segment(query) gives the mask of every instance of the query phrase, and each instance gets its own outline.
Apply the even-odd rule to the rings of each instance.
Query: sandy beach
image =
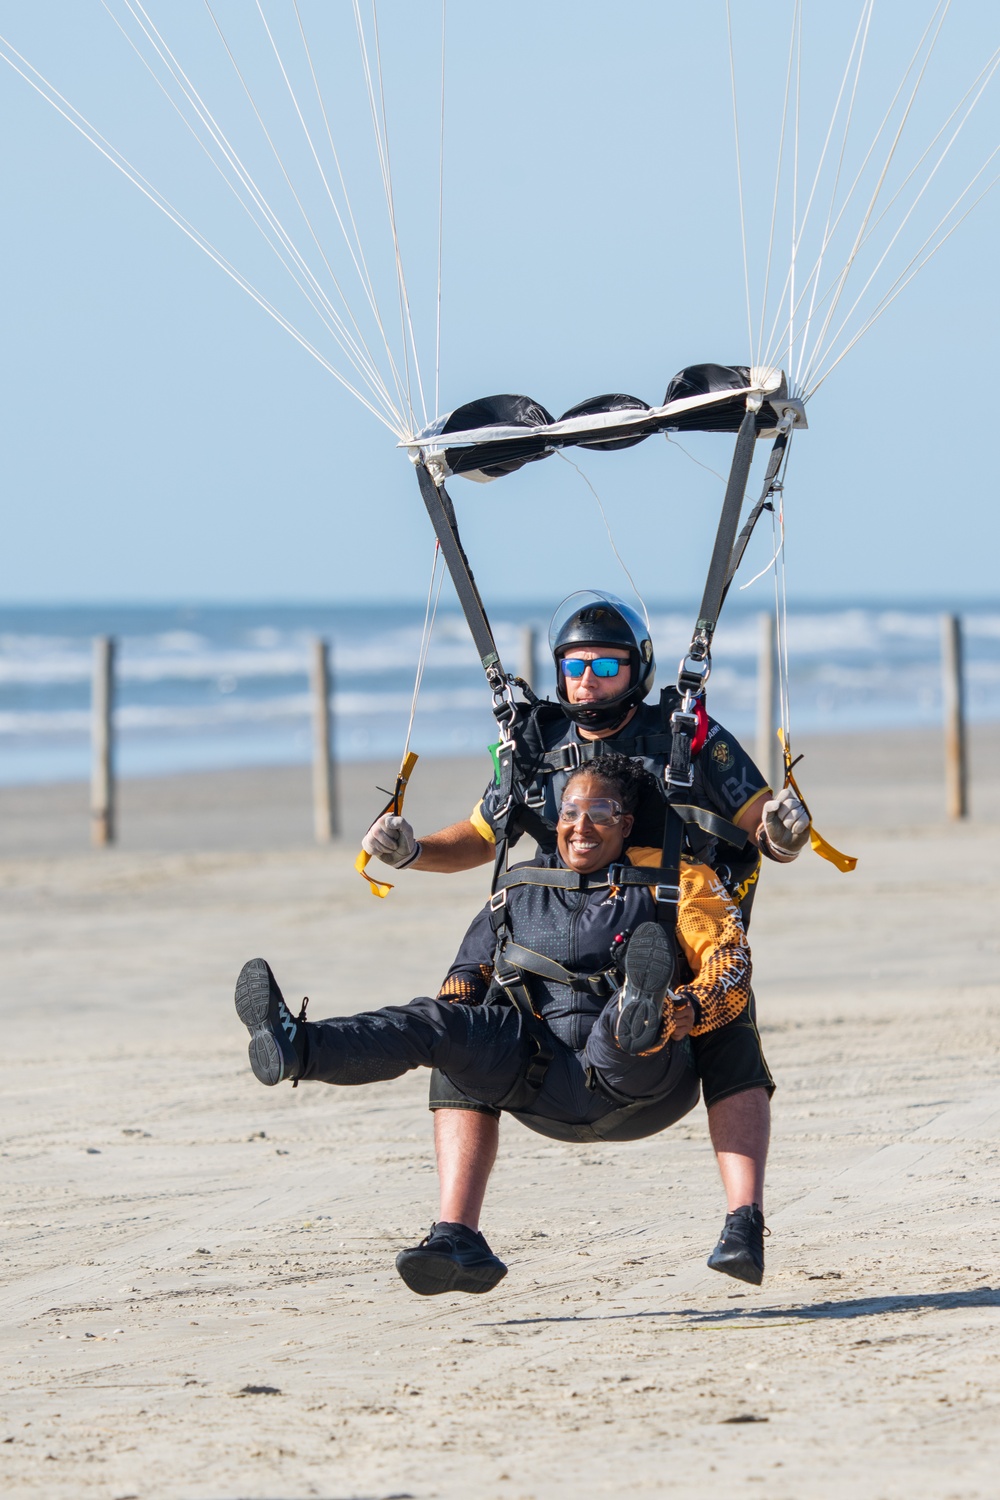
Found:
[[[484,870],[450,878],[402,873],[389,901],[375,901],[351,865],[393,766],[342,768],[343,840],[312,847],[307,771],[223,772],[124,784],[119,847],[89,851],[85,786],[0,789],[5,1086],[0,1106],[4,1363],[0,1479],[5,1496],[138,1500],[543,1500],[581,1496],[770,1496],[777,1500],[988,1500],[1000,1468],[1000,1273],[994,1263],[1000,1156],[1000,726],[972,731],[972,818],[946,823],[939,735],[914,731],[802,741],[801,783],[823,834],[861,859],[849,877],[806,854],[790,869],[767,868],[751,930],[763,1039],[778,1086],[768,1193],[768,1276],[759,1292],[704,1268],[724,1210],[701,1107],[667,1134],[627,1146],[562,1146],[507,1122],[482,1228],[511,1271],[491,1296],[416,1299],[395,1275],[393,1255],[425,1231],[437,1209],[424,1075],[359,1090],[261,1088],[251,1076],[231,994],[241,962],[258,952],[271,960],[291,1001],[308,993],[313,1016],[387,1004],[434,990],[488,884]],[[483,785],[485,759],[421,762],[407,808],[420,832],[465,814]]]

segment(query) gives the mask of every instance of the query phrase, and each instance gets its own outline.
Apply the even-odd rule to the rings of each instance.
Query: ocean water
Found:
[[[423,622],[423,607],[374,603],[369,608],[321,606],[118,606],[12,607],[0,610],[0,784],[84,779],[88,776],[91,638],[111,634],[118,642],[116,729],[118,768],[126,776],[309,761],[311,744],[308,674],[310,641],[319,634],[331,643],[336,754],[344,759],[398,758],[405,738]],[[793,732],[936,725],[941,719],[940,610],[931,607],[832,606],[791,608],[787,622]],[[442,606],[438,615],[415,718],[413,749],[435,754],[479,753],[496,736],[487,693],[467,628],[457,608]],[[753,736],[759,610],[730,603],[716,639],[708,699],[710,711],[738,735]],[[1000,720],[1000,603],[961,609],[965,639],[967,704],[971,720]],[[508,668],[521,671],[525,626],[538,629],[539,693],[552,693],[551,665],[545,647],[548,610],[503,604],[490,608],[499,649]],[[696,613],[650,609],[661,684],[672,680]]]

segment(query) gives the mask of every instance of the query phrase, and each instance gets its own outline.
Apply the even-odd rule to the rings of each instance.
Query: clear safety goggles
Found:
[[[620,823],[623,810],[621,804],[615,799],[603,797],[570,797],[563,798],[559,811],[559,821],[565,823],[577,823],[585,816],[595,826],[614,826]]]
[[[569,657],[563,657],[560,662],[561,671],[566,678],[582,679],[588,666],[595,676],[601,678],[613,678],[617,676],[621,667],[629,663],[611,657],[597,658],[592,660]]]

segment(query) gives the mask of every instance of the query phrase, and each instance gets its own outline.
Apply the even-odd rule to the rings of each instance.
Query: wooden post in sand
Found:
[[[314,638],[312,645],[311,680],[313,700],[313,809],[314,835],[316,843],[328,843],[340,832],[336,794],[332,720],[330,704],[332,685],[328,643],[322,638]]]
[[[93,640],[91,719],[91,740],[92,756],[90,805],[91,815],[91,842],[96,847],[104,847],[113,843],[116,835],[115,822],[114,750],[113,735],[115,641],[111,637],[100,636]]]
[[[961,621],[958,615],[946,614],[941,619],[942,643],[942,677],[944,720],[947,811],[950,818],[957,820],[968,816],[968,788]]]
[[[522,628],[520,647],[520,660],[518,674],[528,685],[533,691],[537,692],[536,682],[537,664],[537,633],[534,627],[527,625]]]
[[[784,777],[780,773],[779,746],[777,736],[779,722],[778,681],[775,619],[770,610],[760,613],[758,630],[757,699],[755,757],[758,767],[772,788],[777,791]]]

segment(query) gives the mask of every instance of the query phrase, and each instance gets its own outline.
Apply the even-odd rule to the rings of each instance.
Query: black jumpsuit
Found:
[[[512,940],[580,976],[575,986],[525,972],[525,983],[552,1053],[541,1089],[524,1109],[523,1079],[534,1052],[538,1022],[529,1022],[493,979],[494,933],[487,906],[472,922],[437,999],[419,998],[407,1005],[306,1025],[307,1050],[302,1077],[349,1086],[389,1079],[419,1066],[439,1068],[466,1097],[491,1111],[506,1108],[544,1132],[585,1138],[602,1137],[601,1122],[616,1123],[624,1111],[630,1118],[612,1138],[622,1139],[663,1129],[693,1107],[699,1094],[692,1045],[667,1043],[639,1058],[621,1051],[614,1037],[618,976],[613,974],[601,994],[586,980],[609,967],[637,925],[655,918],[654,898],[645,886],[620,888],[605,886],[583,892],[534,886],[514,886],[507,891],[507,927]],[[749,952],[737,906],[707,865],[684,865],[677,932],[692,977],[677,992],[697,1002],[701,1034],[724,1031],[746,1005],[750,978]],[[631,853],[634,864],[655,861],[659,852],[651,850]],[[558,855],[532,860],[534,866],[559,868]]]

